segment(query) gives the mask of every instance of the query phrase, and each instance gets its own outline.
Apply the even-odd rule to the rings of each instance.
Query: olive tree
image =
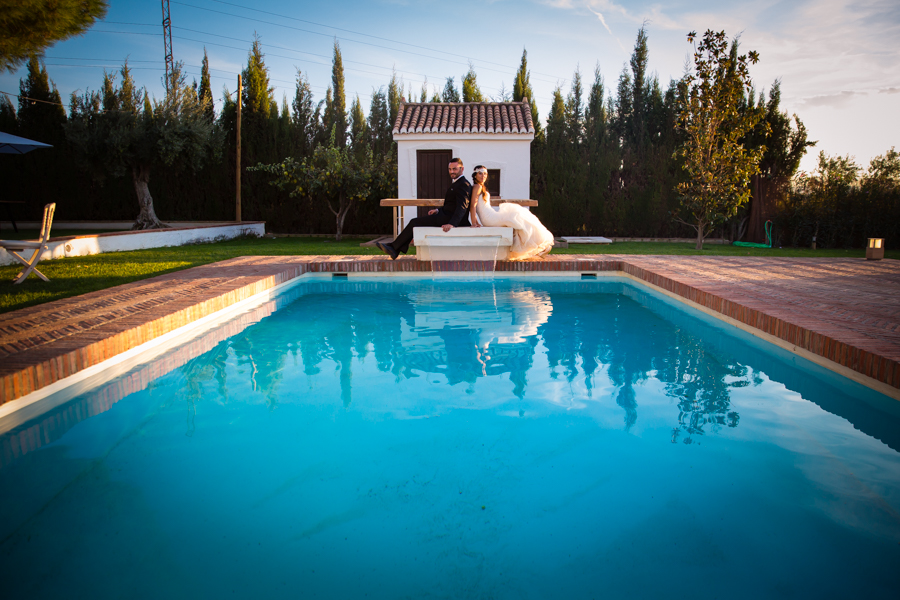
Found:
[[[140,209],[133,230],[165,228],[155,213],[149,186],[151,172],[156,169],[197,171],[211,155],[220,151],[219,130],[207,116],[207,99],[199,98],[195,90],[187,84],[179,61],[170,75],[169,91],[163,101],[150,100],[145,90],[136,88],[127,63],[121,68],[121,82],[116,86],[115,75],[105,74],[103,88],[100,92],[88,92],[80,96],[72,95],[70,106],[71,115],[67,127],[67,137],[101,182],[107,177],[119,177],[130,173]]]
[[[749,179],[759,171],[759,162],[765,152],[765,146],[749,149],[741,141],[756,126],[763,114],[759,111],[744,110],[745,92],[752,93],[752,83],[749,73],[749,65],[758,63],[759,57],[755,51],[738,56],[736,43],[730,47],[725,33],[707,30],[693,54],[694,68],[679,83],[680,104],[677,113],[677,122],[683,141],[676,153],[688,178],[675,186],[680,198],[680,212],[674,219],[693,228],[697,234],[696,249],[701,250],[704,240],[715,227],[735,215],[737,211],[750,197]],[[691,31],[687,40],[694,44],[697,34]]]
[[[288,192],[291,198],[306,197],[314,200],[321,199],[336,219],[336,240],[341,241],[344,222],[355,202],[365,200],[371,195],[376,174],[383,171],[380,165],[374,164],[370,147],[355,152],[350,147],[338,145],[336,135],[337,127],[333,127],[328,145],[318,145],[310,156],[298,161],[291,157],[286,158],[283,162],[269,165],[260,164],[247,170],[266,172],[276,176],[270,184]],[[384,158],[389,162],[390,156]]]

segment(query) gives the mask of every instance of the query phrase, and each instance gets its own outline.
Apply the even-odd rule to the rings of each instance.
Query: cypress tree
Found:
[[[248,57],[248,64],[242,73],[243,87],[242,106],[243,116],[251,117],[258,116],[268,118],[272,113],[272,107],[275,102],[272,95],[273,89],[269,85],[268,69],[265,64],[260,42],[259,36],[255,35]]]
[[[604,84],[599,65],[595,66],[594,77],[594,81],[591,87],[585,112],[585,137],[588,144],[595,147],[604,142],[606,138],[607,116],[604,94]]]
[[[366,118],[357,94],[351,106],[350,117],[350,141],[353,152],[358,157],[367,150],[369,133]]]
[[[296,79],[295,95],[292,104],[292,126],[294,133],[294,144],[299,153],[305,156],[312,150],[319,124],[319,110],[313,108],[313,95],[307,77],[298,68]]]
[[[389,119],[389,113],[388,102],[383,87],[373,91],[368,118],[368,124],[374,153],[376,158],[386,155],[390,152],[392,141],[392,124]]]
[[[326,92],[326,96],[324,102],[324,109],[322,123],[322,128],[317,143],[322,143],[330,139],[334,128],[335,114],[333,95],[332,88],[329,86]]]
[[[579,145],[583,138],[583,107],[582,103],[583,87],[582,87],[580,70],[576,69],[572,80],[571,89],[566,101],[565,109],[568,141],[573,144]]]
[[[474,70],[474,65],[470,61],[469,65],[469,69],[462,81],[462,102],[484,102],[484,98],[477,84],[477,76]]]
[[[396,71],[394,71],[388,86],[388,95],[389,121],[392,128],[399,113],[399,107],[401,102],[402,88],[402,81],[398,80]]]
[[[10,100],[6,94],[0,96],[0,131],[7,133],[14,134],[18,134],[18,121],[15,107]]]
[[[638,33],[630,63],[632,73],[631,84],[631,111],[630,120],[627,124],[627,136],[630,142],[639,147],[643,146],[647,140],[646,121],[648,106],[649,87],[646,76],[648,57],[647,36],[643,25]]]
[[[215,119],[215,114],[214,103],[211,89],[209,67],[209,63],[206,49],[204,48],[204,53],[201,66],[201,78],[198,90],[198,99],[204,107],[204,112],[211,121]]]
[[[332,120],[329,124],[329,130],[332,125],[335,130],[335,140],[338,147],[345,147],[347,139],[347,129],[348,125],[347,120],[345,86],[344,74],[340,49],[338,42],[335,38],[334,45],[334,50],[332,76],[333,99],[332,100]]]
[[[448,77],[443,91],[442,98],[442,102],[452,102],[456,103],[460,102],[460,95],[458,91],[455,87],[454,78],[452,77]]]
[[[527,67],[527,52],[524,48],[520,66],[515,76],[513,88],[513,102],[520,102],[526,97],[529,102],[532,114],[532,118],[535,129],[535,135],[538,139],[542,134],[542,128],[539,119],[539,115],[533,90],[530,81],[530,73]]]
[[[629,127],[632,121],[633,111],[632,78],[626,66],[619,75],[615,104],[615,112],[614,127],[617,135],[623,144],[628,137]]]
[[[22,136],[55,145],[64,139],[63,127],[66,122],[66,113],[55,85],[50,80],[42,61],[33,56],[28,62],[27,76],[20,80],[20,91],[18,116],[19,130]]]
[[[609,137],[608,109],[604,99],[605,91],[603,78],[598,64],[594,71],[594,80],[591,86],[585,111],[585,152],[587,166],[587,196],[585,200],[585,213],[584,220],[589,232],[613,235],[613,228],[617,223],[609,209],[609,184],[613,172],[618,170],[619,162],[619,147]]]

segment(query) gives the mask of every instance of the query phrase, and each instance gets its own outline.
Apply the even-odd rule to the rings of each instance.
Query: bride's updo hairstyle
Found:
[[[482,169],[484,170],[484,179],[482,183],[483,186],[486,182],[488,177],[488,173],[486,168],[482,165],[477,165],[474,169],[472,175],[473,183],[477,183],[475,176],[478,171]]]

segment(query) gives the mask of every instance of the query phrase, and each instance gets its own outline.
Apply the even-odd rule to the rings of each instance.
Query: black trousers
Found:
[[[410,243],[413,239],[414,234],[413,229],[416,227],[439,227],[450,222],[450,217],[440,210],[433,215],[429,215],[412,219],[408,225],[403,230],[391,244],[394,249],[400,253],[407,253]],[[466,222],[460,224],[460,226],[469,226],[467,219]]]

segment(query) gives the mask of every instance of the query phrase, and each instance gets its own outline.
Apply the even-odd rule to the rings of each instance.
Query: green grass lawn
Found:
[[[38,268],[52,280],[47,283],[32,275],[21,285],[13,285],[12,281],[19,270],[18,266],[0,266],[0,313],[131,282],[187,268],[245,255],[376,255],[382,253],[374,247],[359,247],[364,238],[348,238],[338,243],[329,238],[281,237],[277,238],[245,238],[215,243],[58,259],[40,263]],[[555,249],[553,254],[630,254],[733,256],[847,257],[865,257],[865,250],[755,249],[708,243],[702,251],[695,251],[693,243],[622,242],[609,245],[572,245],[567,249]],[[900,251],[887,251],[886,257],[900,259]]]

